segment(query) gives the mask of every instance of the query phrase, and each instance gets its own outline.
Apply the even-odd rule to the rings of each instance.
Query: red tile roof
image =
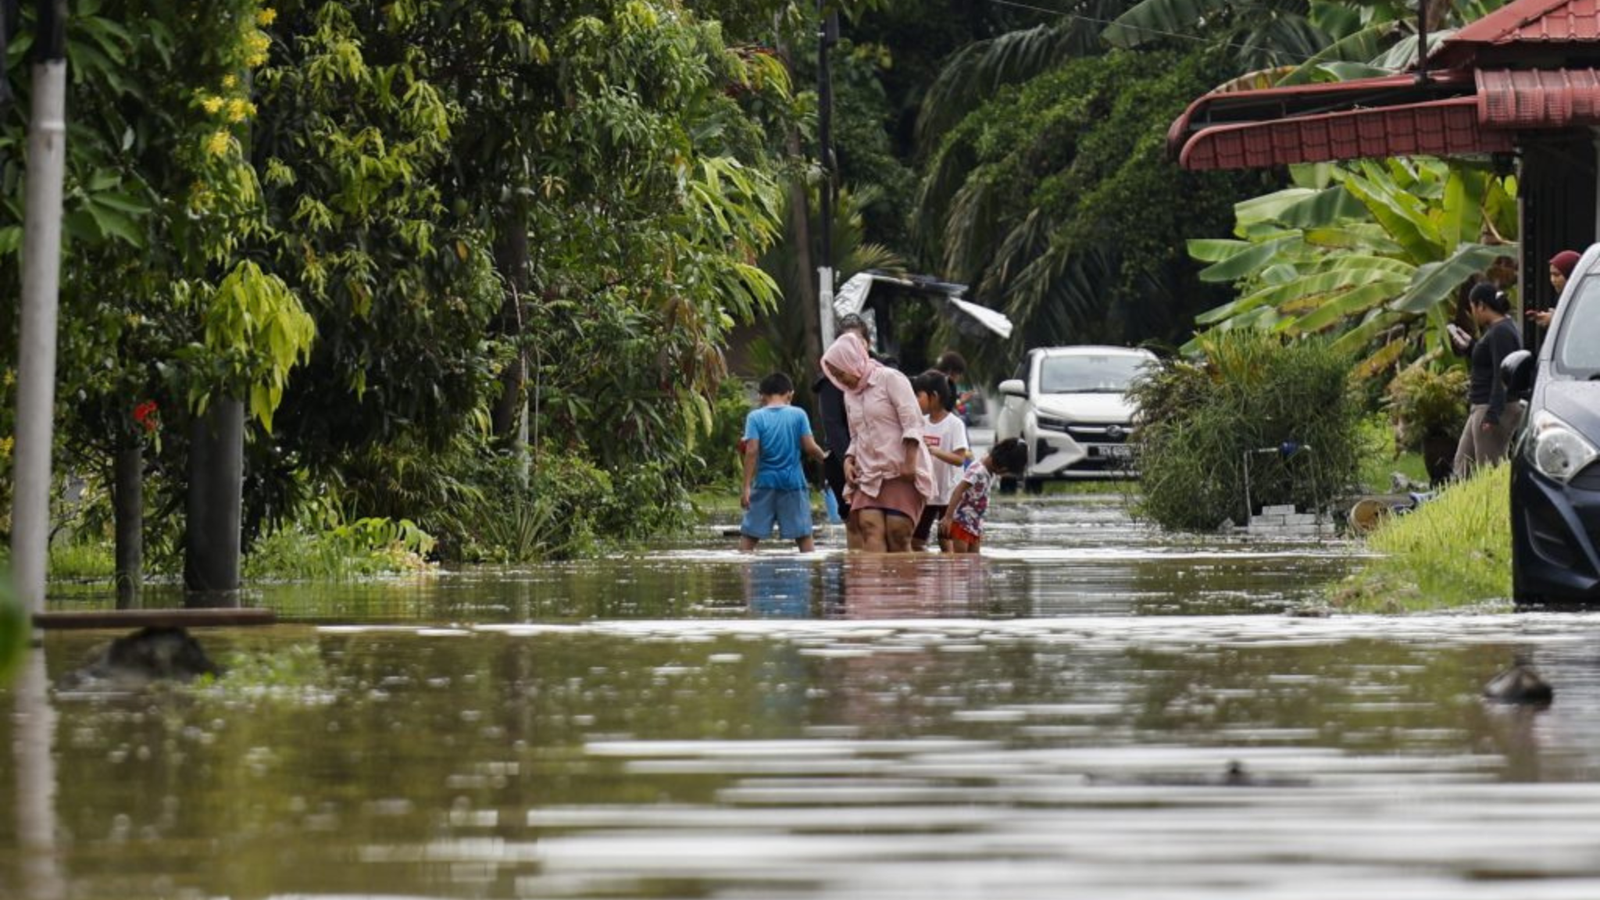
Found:
[[[1455,155],[1513,150],[1512,133],[1488,130],[1479,125],[1477,97],[1467,96],[1414,104],[1353,110],[1259,122],[1214,126],[1200,130],[1185,142],[1179,155],[1180,165],[1187,169],[1252,168],[1286,164],[1366,157],[1417,155]]]
[[[1461,28],[1446,40],[1441,47],[1453,44],[1497,44],[1532,41],[1592,42],[1600,39],[1600,29],[1597,25],[1597,0],[1515,0],[1495,11]]]
[[[1505,50],[1533,50],[1561,48],[1575,51],[1600,50],[1600,4],[1595,0],[1514,0],[1499,9],[1463,27],[1442,42],[1429,56],[1431,63],[1447,67],[1469,65],[1486,47],[1502,48],[1502,56]]]
[[[1477,89],[1477,116],[1480,123],[1491,128],[1532,128],[1543,129],[1600,124],[1600,73],[1593,69],[1559,69],[1555,70],[1481,70],[1476,73]]]
[[[1600,69],[1590,68],[1600,63],[1600,0],[1514,0],[1456,32],[1428,56],[1433,69],[1425,82],[1412,73],[1347,82],[1206,95],[1195,101],[1168,131],[1169,151],[1188,169],[1253,167],[1360,157],[1419,154],[1446,155],[1511,151],[1518,132],[1600,125]],[[1543,69],[1512,68],[1532,63]]]

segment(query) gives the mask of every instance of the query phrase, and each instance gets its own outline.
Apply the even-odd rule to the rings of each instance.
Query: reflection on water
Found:
[[[1295,618],[1278,612],[1343,564],[1333,548],[1157,541],[1101,501],[1015,505],[985,558],[873,558],[774,551],[741,558],[717,540],[600,562],[443,576],[423,586],[366,586],[313,595],[272,590],[303,622],[204,635],[210,649],[309,659],[298,675],[245,690],[53,695],[53,827],[38,831],[45,813],[0,817],[0,897],[27,897],[39,877],[54,876],[66,897],[997,898],[1585,898],[1600,896],[1600,863],[1593,826],[1600,814],[1600,617],[1570,615]],[[1557,688],[1546,712],[1485,705],[1477,691],[1516,652],[1528,652]],[[39,731],[21,685],[10,688],[0,738],[9,763]],[[107,635],[57,633],[46,644],[49,678],[58,679]],[[40,775],[0,780],[0,804],[13,810],[38,800]]]

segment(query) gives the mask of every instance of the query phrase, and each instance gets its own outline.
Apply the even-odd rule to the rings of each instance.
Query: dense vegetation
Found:
[[[1277,337],[1255,331],[1214,333],[1201,340],[1205,355],[1196,361],[1174,360],[1137,384],[1135,394],[1148,421],[1134,435],[1141,454],[1142,512],[1166,528],[1211,530],[1228,521],[1241,525],[1264,505],[1291,504],[1305,510],[1325,510],[1354,483],[1359,469],[1362,404],[1350,383],[1350,356],[1320,341],[1285,345]]]

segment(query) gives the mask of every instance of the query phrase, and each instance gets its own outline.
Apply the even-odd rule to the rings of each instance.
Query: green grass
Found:
[[[702,487],[690,493],[690,504],[701,521],[719,521],[741,512],[740,501],[740,486],[733,482]]]
[[[1511,591],[1510,555],[1509,466],[1503,464],[1455,484],[1414,511],[1391,519],[1367,537],[1367,547],[1382,555],[1366,563],[1360,570],[1332,587],[1329,600],[1335,607],[1360,612],[1408,612],[1460,607],[1487,603],[1506,604]]]
[[[420,572],[430,568],[424,556],[432,547],[433,539],[407,520],[361,519],[334,528],[313,532],[296,526],[283,529],[258,539],[244,560],[244,577],[252,581],[339,581]]]
[[[107,542],[74,541],[69,543],[57,544],[50,548],[48,566],[48,578],[54,581],[92,582],[113,580],[115,572],[115,556],[113,546]]]
[[[1385,416],[1375,415],[1367,418],[1362,425],[1362,440],[1364,447],[1358,477],[1360,484],[1368,491],[1374,493],[1391,493],[1392,474],[1398,472],[1414,483],[1424,486],[1430,482],[1422,456],[1419,452],[1397,452],[1394,431]]]

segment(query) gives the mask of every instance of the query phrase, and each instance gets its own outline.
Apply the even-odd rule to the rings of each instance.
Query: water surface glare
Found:
[[[31,690],[64,675],[114,632],[50,634],[37,670],[5,691],[0,744],[15,762],[1,782],[0,898],[1060,898],[1394,898],[1535,900],[1600,897],[1600,615],[1563,614],[1296,617],[1283,611],[1349,566],[1345,546],[1160,538],[1128,520],[1114,497],[1011,502],[1001,507],[993,554],[981,560],[875,560],[770,549],[742,558],[714,530],[688,542],[586,563],[448,573],[420,583],[260,590],[292,621],[272,628],[201,633],[209,650],[262,668],[251,685],[120,693],[90,688]],[[1557,686],[1547,710],[1495,706],[1479,698],[1482,684],[1521,652]]]

